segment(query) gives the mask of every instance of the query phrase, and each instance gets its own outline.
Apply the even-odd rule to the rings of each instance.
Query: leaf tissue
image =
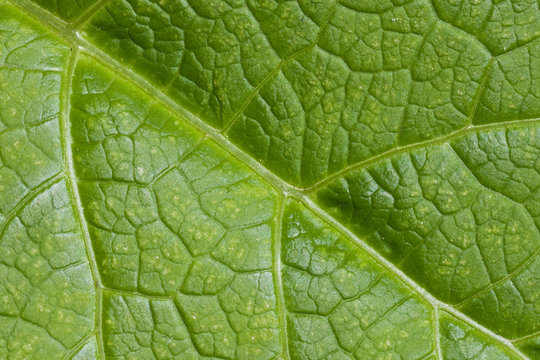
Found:
[[[540,360],[540,1],[529,0],[0,0],[0,359],[143,360],[193,359],[248,360]]]

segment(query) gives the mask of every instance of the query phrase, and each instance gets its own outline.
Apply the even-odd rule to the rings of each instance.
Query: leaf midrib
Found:
[[[484,125],[466,127],[441,137],[393,149],[350,166],[322,180],[310,188],[302,189],[287,183],[227,139],[224,134],[209,125],[173,101],[154,85],[134,72],[125,68],[122,64],[100,49],[81,37],[79,32],[53,16],[29,0],[8,1],[9,2],[52,30],[72,47],[67,74],[69,75],[63,79],[65,87],[62,92],[63,110],[60,121],[65,171],[69,190],[74,202],[76,215],[80,224],[96,290],[96,311],[95,328],[91,334],[97,334],[99,355],[105,359],[101,323],[101,293],[105,290],[99,278],[96,259],[92,250],[91,242],[78,191],[71,153],[69,110],[69,96],[71,92],[71,83],[77,52],[83,51],[113,70],[156,100],[203,133],[249,168],[272,186],[279,192],[282,206],[289,197],[298,200],[322,219],[362,249],[375,261],[393,274],[401,282],[431,305],[435,314],[443,309],[494,340],[521,359],[528,360],[526,356],[516,349],[511,341],[493,332],[470,318],[452,306],[437,299],[375,250],[316,204],[309,196],[316,189],[329,182],[352,171],[364,168],[386,158],[408,151],[448,142],[450,140],[476,131],[497,128],[504,128],[512,126],[539,123],[540,118],[501,122]],[[282,320],[286,315],[285,309],[278,309]],[[435,323],[434,333],[439,334],[439,324]],[[282,325],[281,333],[286,335],[286,323]],[[278,297],[282,297],[282,287],[275,291],[281,293]],[[279,267],[273,267],[273,271],[278,271]],[[435,349],[438,356],[441,349]],[[288,345],[282,340],[282,346]],[[114,288],[106,291],[115,292]],[[101,4],[105,4],[108,0],[104,0]],[[281,238],[281,233],[275,236]]]

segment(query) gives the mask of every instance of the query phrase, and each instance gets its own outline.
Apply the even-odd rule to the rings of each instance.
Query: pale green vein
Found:
[[[307,193],[313,193],[321,188],[337,179],[345,176],[350,173],[367,167],[371,165],[393,156],[404,153],[433,146],[447,143],[451,140],[477,132],[482,131],[508,128],[514,126],[522,126],[540,124],[540,118],[528,119],[493,123],[489,124],[469,126],[450,133],[444,136],[412,144],[397,147],[377,155],[344,168],[341,170],[326,177],[305,190]]]
[[[74,346],[70,349],[64,357],[63,359],[66,360],[72,359],[88,342],[96,334],[93,332],[91,332],[84,337]]]
[[[314,48],[318,43],[322,34],[327,27],[336,9],[338,3],[336,2],[330,10],[328,16],[324,20],[320,27],[315,40],[310,44],[295,53],[280,61],[280,62],[254,89],[248,96],[240,108],[225,125],[221,131],[222,133],[226,133],[241,115],[253,99],[266,84],[288,63],[305,53]]]
[[[89,262],[95,289],[96,304],[94,324],[98,342],[98,350],[101,357],[105,359],[101,325],[102,300],[100,275],[98,271],[96,258],[93,249],[87,223],[84,217],[83,209],[78,190],[75,172],[73,165],[72,151],[71,147],[72,143],[70,129],[71,131],[70,116],[70,102],[72,82],[76,60],[78,52],[77,49],[72,49],[66,71],[63,76],[62,97],[62,113],[60,117],[60,138],[63,151],[63,159],[66,175],[67,187],[74,205],[75,215],[81,231],[84,242],[86,254]]]
[[[409,104],[411,96],[413,84],[410,82],[408,89],[404,109],[403,107],[403,112],[396,137],[395,144],[399,146],[401,139],[403,128],[406,118],[407,108]],[[421,42],[416,50],[416,52],[412,59],[413,62],[418,60],[420,53],[428,38],[437,25],[437,21],[434,21],[430,28],[426,32]]]
[[[111,294],[124,297],[135,297],[142,298],[150,300],[163,301],[172,301],[176,295],[150,295],[142,293],[138,291],[128,291],[111,288],[102,285],[102,291],[105,293]]]
[[[439,313],[439,309],[436,305],[433,310],[434,322],[434,326],[435,348],[435,355],[438,359],[443,360],[444,360],[443,356],[442,355],[440,339],[440,324]]]
[[[275,218],[275,224],[272,248],[272,268],[277,305],[277,310],[279,318],[283,357],[287,360],[290,359],[289,348],[288,344],[287,323],[286,309],[281,274],[281,248],[282,228],[282,224],[286,200],[286,196],[280,195],[278,201]]]
[[[8,226],[19,213],[39,195],[47,189],[61,180],[64,176],[63,172],[59,172],[50,178],[41,183],[41,184],[27,193],[6,216],[4,223],[0,225],[0,239],[2,239],[5,232]]]
[[[71,23],[71,27],[75,29],[78,29],[83,25],[89,20],[97,13],[97,11],[104,7],[109,0],[98,0],[87,9],[75,20]]]
[[[151,187],[158,181],[171,171],[178,167],[187,157],[195,152],[202,144],[208,137],[204,136],[196,142],[191,148],[185,151],[185,153],[180,156],[174,163],[170,165],[153,178],[146,186]],[[130,183],[136,184],[133,182],[125,182]],[[115,179],[110,181],[116,181]]]
[[[518,344],[520,343],[540,336],[540,331],[533,333],[519,338],[513,339],[511,340],[513,344]]]
[[[468,119],[467,126],[471,126],[475,117],[480,100],[486,88],[487,82],[495,61],[492,57],[485,69],[479,84],[479,86],[475,95],[474,98],[470,114]]]

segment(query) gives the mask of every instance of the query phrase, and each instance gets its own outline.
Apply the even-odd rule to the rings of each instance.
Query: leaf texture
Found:
[[[170,0],[0,0],[0,359],[258,359],[407,360],[540,359],[540,3],[530,0],[483,1],[415,0],[294,0]]]

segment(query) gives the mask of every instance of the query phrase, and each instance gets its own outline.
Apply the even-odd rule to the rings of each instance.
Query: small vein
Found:
[[[173,300],[174,295],[151,295],[140,292],[141,291],[129,290],[129,291],[112,288],[106,286],[102,286],[103,293],[105,292],[124,297],[137,297],[144,298],[150,300],[162,301]]]
[[[2,239],[7,228],[14,218],[19,215],[20,212],[38,196],[53,185],[60,181],[64,176],[64,172],[60,172],[43,182],[37,187],[28,192],[16,205],[7,215],[3,223],[0,227],[0,240]]]
[[[412,80],[408,88],[406,100],[404,104],[403,111],[403,115],[402,115],[399,127],[397,134],[395,143],[399,146],[401,139],[403,128],[406,118],[407,110],[410,100],[412,93],[412,89],[413,85]],[[437,21],[433,21],[433,23],[423,37],[421,42],[415,54],[412,58],[412,62],[417,61],[424,46],[428,38],[431,34],[437,25]]]
[[[203,356],[199,350],[198,346],[197,346],[194,338],[189,328],[182,310],[176,300],[173,303],[185,327],[190,339],[190,341],[194,349],[200,358],[201,357]]]
[[[467,126],[470,126],[473,122],[481,98],[486,88],[487,82],[488,79],[494,64],[494,58],[491,58],[486,67],[480,81],[479,86],[475,95],[470,113],[468,119]]]
[[[163,170],[150,181],[146,186],[151,187],[157,182],[171,171],[178,167],[180,164],[192,154],[199,149],[202,144],[208,137],[204,136],[196,142],[193,146],[182,154],[175,162]]]
[[[94,331],[91,331],[69,350],[66,354],[63,359],[65,360],[72,359],[89,341],[95,334]]]
[[[510,202],[515,205],[523,209],[539,233],[540,235],[540,229],[531,213],[524,204],[520,203],[517,201],[511,198],[507,195],[490,186],[487,185],[477,176],[469,165],[455,149],[452,144],[448,144],[450,149],[455,156],[460,162],[467,170],[470,175],[477,181],[479,185],[483,187],[489,191],[493,192],[503,197]]]
[[[439,14],[434,4],[433,5],[433,0],[430,0],[429,3],[430,4],[433,11],[438,20],[446,24],[447,24],[453,28],[474,38],[478,43],[482,45],[483,49],[484,47],[492,57],[495,57],[495,55],[491,49],[482,41],[477,37],[477,35],[464,29],[457,26],[451,22],[442,18]],[[456,16],[459,16],[459,12],[464,4],[465,0],[463,0],[460,4],[458,12],[457,11]]]
[[[35,322],[34,322],[30,319],[20,317],[15,321],[19,321],[27,324],[28,325],[36,327],[45,331],[50,339],[56,343],[64,349],[66,349],[66,345],[61,341],[51,334],[50,330],[45,326],[43,326]]]
[[[514,339],[511,340],[512,343],[517,344],[532,339],[536,337],[540,337],[540,331],[538,331],[533,333],[532,333],[522,337]]]
[[[532,43],[540,40],[540,36],[538,36],[528,40],[521,44],[519,44],[519,40],[507,49],[506,49],[501,52],[495,50],[495,52],[490,49],[490,46],[480,39],[477,35],[482,32],[480,31],[476,34],[468,31],[464,28],[459,27],[450,21],[443,19],[440,15],[433,3],[433,0],[429,1],[434,13],[440,21],[445,23],[462,32],[463,32],[477,40],[491,55],[493,59],[496,59],[514,51],[528,46]],[[489,11],[489,14],[485,18],[479,30],[485,31],[487,24],[492,17],[495,7],[493,4]],[[460,13],[465,2],[465,0],[463,0],[460,4],[459,8],[453,20],[454,20],[461,15]]]
[[[268,83],[281,69],[285,65],[304,53],[307,52],[313,48],[318,44],[321,35],[328,25],[336,9],[338,2],[336,2],[330,10],[328,15],[321,25],[314,41],[310,44],[284,59],[280,61],[278,65],[263,79],[259,85],[253,89],[237,112],[232,117],[226,124],[220,132],[225,133],[229,130],[251,102],[254,97],[258,94],[262,87]]]
[[[513,345],[508,339],[502,337],[473,320],[455,307],[439,300],[432,295],[425,289],[419,285],[405,274],[391,262],[362,240],[316,204],[308,197],[300,195],[300,196],[294,194],[290,196],[301,202],[318,216],[331,226],[339,231],[355,245],[362,249],[371,258],[377,263],[392,273],[404,286],[427,302],[433,307],[437,307],[446,311],[465,322],[482,333],[500,343],[510,351],[515,354],[521,359],[526,360],[527,358],[518,350]]]
[[[526,42],[516,47],[510,49],[505,52],[502,53],[497,55],[498,56],[494,56],[494,59],[498,59],[513,52],[518,51],[521,49],[526,48],[530,46],[536,44],[534,43],[540,42],[540,36],[537,37]]]
[[[502,278],[485,287],[470,295],[465,299],[454,305],[456,308],[460,308],[473,299],[489,291],[508,280],[513,278],[525,270],[527,266],[539,256],[540,252],[540,246],[530,255],[515,269],[513,271]],[[520,206],[529,217],[536,229],[540,235],[540,230],[536,224],[533,217],[523,204],[518,203],[504,194],[483,184],[481,180],[477,177],[464,160],[454,149],[450,144],[449,147],[455,155],[469,172],[477,181],[480,185],[489,191],[491,191],[500,195],[514,204]]]
[[[370,328],[371,329],[381,321],[398,309],[408,301],[412,299],[412,296],[408,296],[410,297],[405,297],[393,305],[382,314],[373,322],[367,327],[364,329],[362,329],[362,334],[358,340],[357,343],[359,347],[360,345],[362,340],[366,337],[369,332]]]
[[[87,9],[76,19],[71,23],[71,27],[75,29],[79,28],[83,25],[95,15],[100,9],[104,7],[109,0],[98,0]]]

